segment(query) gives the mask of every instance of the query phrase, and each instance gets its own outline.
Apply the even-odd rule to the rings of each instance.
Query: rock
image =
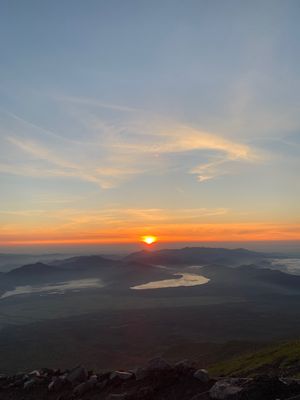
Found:
[[[67,371],[62,371],[59,369],[55,369],[51,370],[48,371],[51,371],[52,375],[57,376],[59,376],[63,374],[67,374],[69,372]]]
[[[209,391],[209,394],[212,399],[222,400],[225,399],[231,399],[229,398],[235,396],[238,394],[243,390],[242,386],[240,385],[241,381],[238,379],[230,378],[232,379],[223,379],[215,383]]]
[[[27,374],[21,373],[17,373],[19,374],[14,375],[13,379],[16,381],[24,382],[29,379],[29,375]]]
[[[178,362],[174,365],[174,369],[180,377],[187,376],[193,376],[197,369],[195,363],[188,360],[185,360]]]
[[[204,383],[209,381],[210,379],[209,375],[207,370],[203,369],[198,369],[193,375],[193,377],[199,380],[199,381]]]
[[[55,399],[58,400],[72,400],[74,399],[74,395],[69,393],[62,393]]]
[[[253,400],[272,400],[276,399],[289,398],[300,393],[300,388],[298,384],[287,383],[283,380],[274,376],[260,375],[251,379],[224,379],[216,383],[210,390],[210,397],[214,399],[233,399],[238,400],[242,399]]]
[[[110,380],[106,379],[100,382],[98,382],[94,385],[101,391],[102,390],[108,385],[109,381]]]
[[[98,377],[95,373],[94,375],[91,375],[88,381],[94,384],[96,384],[98,381]]]
[[[41,376],[47,377],[51,377],[55,375],[56,375],[56,371],[48,368],[41,368],[39,371]]]
[[[80,366],[78,366],[69,372],[66,377],[67,381],[68,381],[74,385],[74,384],[83,382],[87,380],[88,374],[86,369]]]
[[[23,379],[18,379],[10,383],[10,387],[21,387],[25,385],[23,384],[27,381]]]
[[[146,370],[150,371],[159,370],[166,370],[171,368],[170,364],[163,359],[159,357],[157,357],[152,359],[147,363],[146,368]]]
[[[148,400],[153,399],[154,391],[153,387],[149,386],[145,386],[140,388],[129,396],[128,397],[129,400]]]
[[[19,372],[15,374],[14,377],[15,378],[20,379],[25,377],[29,377],[27,376],[29,375],[23,372]]]
[[[150,360],[144,368],[140,367],[137,368],[133,370],[133,374],[134,374],[137,381],[143,380],[144,379],[151,374],[160,371],[167,371],[171,369],[171,365],[168,363],[163,359],[159,357]]]
[[[174,366],[177,370],[182,371],[186,371],[190,370],[195,369],[195,367],[194,363],[189,360],[185,359],[187,360],[182,360],[176,363],[175,364]]]
[[[120,393],[118,394],[109,394],[106,398],[106,400],[127,400],[125,399],[129,396],[128,395],[127,393]]]
[[[95,387],[96,383],[96,381],[92,380],[88,380],[90,381],[80,383],[80,384],[76,386],[73,390],[73,394],[76,395],[81,396],[85,393],[91,390]]]
[[[33,387],[36,386],[37,382],[37,380],[35,379],[31,379],[27,381],[25,381],[25,382],[23,386],[23,387],[25,390],[29,390]]]
[[[110,377],[108,377],[112,380],[113,379],[118,378],[122,380],[127,380],[132,378],[133,377],[133,373],[124,371],[113,371],[110,375]]]
[[[40,377],[41,375],[40,371],[38,370],[35,370],[31,371],[28,375],[31,377]]]
[[[278,398],[288,398],[300,392],[298,385],[289,385],[284,382],[279,378],[274,376],[260,375],[252,379],[248,379],[244,385],[243,389],[242,396],[250,400],[272,400]]]
[[[144,368],[139,367],[137,368],[133,371],[133,372],[137,381],[139,381],[145,379],[147,376],[147,370]]]
[[[65,384],[66,382],[65,378],[59,377],[55,377],[52,381],[48,386],[48,390],[51,391],[56,392],[61,390]]]
[[[193,396],[190,400],[207,400],[208,398],[208,397],[206,392],[202,393],[199,393]]]

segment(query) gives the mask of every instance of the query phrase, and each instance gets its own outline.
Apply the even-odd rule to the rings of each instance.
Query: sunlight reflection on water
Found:
[[[73,280],[56,284],[53,284],[37,286],[26,285],[24,286],[18,286],[13,290],[5,292],[1,297],[1,299],[8,297],[13,296],[24,294],[45,293],[50,294],[64,294],[65,291],[74,290],[78,291],[83,289],[100,288],[104,286],[101,280],[92,278],[94,279],[87,279]]]
[[[168,279],[164,280],[151,282],[131,287],[131,289],[138,290],[152,289],[156,289],[176,287],[185,287],[201,285],[206,284],[210,280],[204,276],[188,273],[177,273],[173,275],[181,277],[179,278]]]

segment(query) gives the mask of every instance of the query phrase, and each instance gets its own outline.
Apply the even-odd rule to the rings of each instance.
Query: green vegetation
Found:
[[[300,340],[296,340],[266,347],[265,349],[256,352],[250,353],[232,358],[232,359],[217,363],[210,367],[210,373],[217,376],[225,375],[240,376],[252,376],[263,373],[274,373],[291,377],[300,377]]]

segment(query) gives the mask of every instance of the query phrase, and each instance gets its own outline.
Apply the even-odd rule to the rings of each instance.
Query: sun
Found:
[[[147,235],[145,236],[144,236],[141,238],[142,242],[146,243],[146,244],[150,245],[156,242],[157,241],[157,237],[152,235]]]

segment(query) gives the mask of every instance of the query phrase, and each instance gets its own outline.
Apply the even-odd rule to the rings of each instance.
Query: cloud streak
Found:
[[[226,174],[226,164],[230,162],[257,163],[261,157],[256,150],[245,144],[226,139],[219,135],[200,130],[178,123],[166,121],[143,114],[138,116],[135,109],[121,110],[121,106],[106,105],[113,110],[113,116],[105,122],[102,117],[90,109],[91,105],[97,105],[101,108],[103,104],[93,100],[72,98],[65,97],[64,101],[72,105],[88,107],[89,113],[85,114],[80,110],[72,115],[80,115],[80,120],[84,122],[85,128],[84,135],[79,139],[65,139],[63,136],[13,115],[8,114],[17,125],[5,137],[6,142],[21,154],[18,163],[4,161],[0,163],[0,172],[26,176],[51,178],[49,177],[77,179],[95,184],[104,189],[109,189],[137,176],[144,174],[162,174],[171,170],[176,164],[184,173],[197,175],[198,182],[203,182]],[[186,154],[193,154],[195,165],[191,168],[186,163],[185,158]],[[114,119],[120,111],[127,111],[125,119]],[[197,162],[197,158],[206,162]],[[25,134],[22,128],[26,127]]]

